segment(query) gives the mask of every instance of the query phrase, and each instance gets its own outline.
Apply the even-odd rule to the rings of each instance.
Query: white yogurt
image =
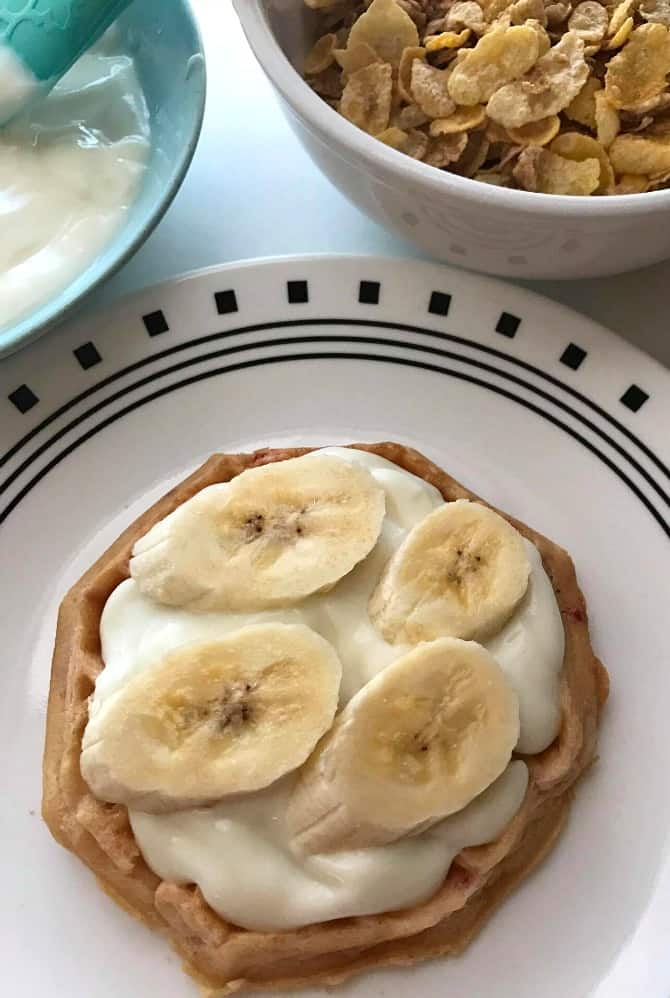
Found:
[[[542,565],[540,554],[534,545],[525,541],[531,565],[531,572],[528,589],[520,605],[512,617],[499,633],[487,642],[486,646],[499,663],[509,683],[519,696],[520,736],[516,747],[519,752],[534,754],[546,749],[557,735],[560,724],[560,675],[564,654],[564,628],[552,585]]]
[[[141,183],[150,147],[150,117],[131,57],[122,53],[113,31],[87,52],[44,101],[0,130],[0,327],[11,323],[60,292],[92,263],[122,223]],[[31,81],[21,77],[21,66],[5,56],[9,50],[0,49],[0,116],[3,109],[2,96],[14,101]]]
[[[435,893],[460,849],[494,840],[518,809],[526,789],[527,773],[524,763],[512,763],[499,780],[462,811],[425,833],[384,847],[320,856],[303,856],[293,851],[283,823],[292,776],[262,792],[212,807],[164,815],[149,815],[131,809],[131,821],[138,844],[148,864],[160,877],[198,884],[212,907],[228,920],[247,928],[280,930],[329,919],[403,908]],[[387,511],[380,539],[372,553],[330,592],[311,597],[295,608],[249,614],[199,613],[162,606],[142,596],[134,580],[125,580],[108,599],[100,622],[104,670],[98,679],[91,707],[92,715],[134,675],[160,661],[168,651],[190,642],[213,639],[250,623],[272,620],[310,625],[334,645],[343,664],[342,702],[346,702],[371,678],[407,650],[406,646],[386,644],[367,615],[367,602],[385,563],[410,529],[444,501],[436,489],[377,456],[334,447],[324,452],[366,465],[386,491]],[[519,697],[521,722],[520,750],[536,752],[549,745],[557,733],[560,717],[558,678],[563,660],[564,634],[554,594],[535,547],[528,543],[531,568],[529,591],[510,621],[488,645]]]
[[[385,846],[329,854],[305,856],[293,851],[284,819],[294,777],[285,778],[265,792],[214,807],[165,815],[130,811],[132,830],[149,865],[161,878],[184,883],[197,883],[210,906],[234,924],[257,931],[280,931],[338,918],[401,909],[428,899],[438,890],[455,856],[466,846],[480,845],[495,839],[512,819],[524,797],[529,776],[525,763],[515,760],[487,790],[461,811],[423,834]]]

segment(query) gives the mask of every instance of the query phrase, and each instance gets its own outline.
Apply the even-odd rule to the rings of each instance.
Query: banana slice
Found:
[[[81,773],[95,795],[104,801],[128,804],[151,813],[209,804],[227,795],[260,790],[303,764],[324,732],[330,727],[337,707],[342,667],[332,646],[312,630],[302,625],[262,624],[245,627],[219,640],[182,646],[133,679],[92,714],[84,734],[81,758]]]
[[[429,515],[411,531],[390,561],[369,602],[369,613],[378,629],[389,642],[414,644],[444,636],[483,640],[496,633],[509,618],[527,590],[530,572],[530,564],[522,537],[503,517],[481,504],[464,499],[444,504]]]
[[[312,456],[284,461],[245,471],[227,484],[206,488],[151,529],[134,547],[129,570],[144,594],[160,603],[200,610],[254,611],[294,603],[315,592],[331,587],[371,551],[379,535],[385,511],[384,491],[365,467],[336,458]]]
[[[380,845],[419,831],[466,806],[505,770],[520,734],[518,701],[495,660],[481,645],[452,638],[443,638],[417,646],[377,675],[349,702],[304,768],[288,807],[288,824],[297,847],[309,852],[324,852]]]

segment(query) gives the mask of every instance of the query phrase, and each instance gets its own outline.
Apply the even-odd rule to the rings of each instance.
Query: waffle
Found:
[[[250,932],[225,921],[208,906],[198,888],[160,880],[144,862],[130,827],[126,807],[97,801],[81,777],[79,762],[82,738],[88,717],[88,700],[102,666],[99,633],[100,616],[108,596],[129,574],[129,558],[134,542],[159,520],[208,484],[227,481],[248,468],[303,455],[309,448],[263,450],[251,454],[215,455],[134,522],[71,589],[60,608],[52,667],[43,770],[43,816],[55,838],[91,868],[104,890],[130,913],[167,935],[209,998],[244,990],[333,985],[365,969],[389,965],[404,965],[433,956],[462,952],[497,905],[552,847],[567,816],[575,783],[594,758],[599,713],[608,693],[608,674],[591,649],[585,603],[568,553],[517,520],[502,514],[538,548],[561,610],[566,640],[561,682],[561,727],[557,739],[540,755],[524,757],[531,777],[521,809],[500,837],[488,845],[463,850],[454,861],[443,884],[431,899],[408,909],[369,916],[346,918],[282,932]],[[396,443],[354,446],[386,458],[437,487],[446,500],[479,498],[416,451]]]

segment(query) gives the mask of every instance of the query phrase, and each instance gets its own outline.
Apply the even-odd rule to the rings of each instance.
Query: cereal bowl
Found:
[[[368,215],[435,258],[475,270],[509,277],[569,279],[608,275],[649,265],[670,256],[670,190],[602,197],[585,197],[538,193],[497,187],[434,168],[385,145],[343,118],[309,87],[300,75],[304,59],[320,32],[318,15],[305,7],[304,0],[234,0],[234,5],[253,52],[281,98],[290,124],[314,162],[342,193]]]

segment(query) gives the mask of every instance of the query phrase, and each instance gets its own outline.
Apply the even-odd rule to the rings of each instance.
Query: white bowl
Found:
[[[443,172],[415,161],[373,139],[337,114],[302,81],[299,68],[317,33],[317,20],[301,0],[232,0],[256,58],[282,98],[290,124],[316,164],[345,195],[370,216],[436,258],[482,272],[521,278],[585,278],[616,273],[648,265],[670,256],[670,190],[636,195],[591,198],[545,195],[498,188]]]

